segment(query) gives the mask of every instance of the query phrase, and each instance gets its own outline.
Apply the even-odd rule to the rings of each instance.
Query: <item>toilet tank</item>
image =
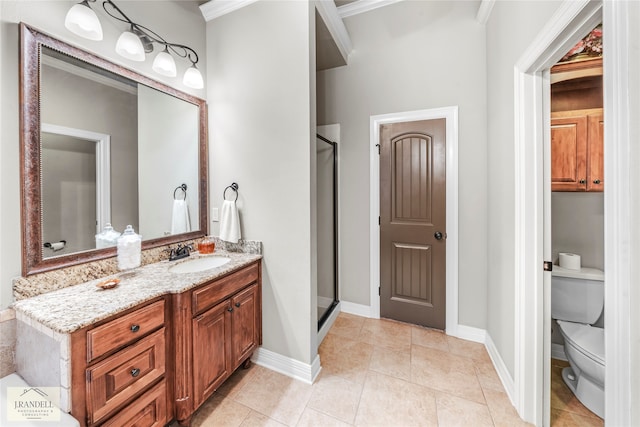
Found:
[[[604,305],[604,272],[594,268],[583,268],[579,270],[571,270],[554,265],[552,271],[551,294],[551,310],[553,319],[589,324],[595,323],[601,315]]]

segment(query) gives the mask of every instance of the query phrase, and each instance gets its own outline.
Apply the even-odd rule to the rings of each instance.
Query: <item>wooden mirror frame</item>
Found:
[[[90,250],[43,259],[41,173],[41,134],[40,97],[40,69],[41,47],[45,46],[54,50],[160,91],[195,105],[199,108],[199,230],[191,232],[146,240],[142,242],[142,250],[202,237],[208,234],[207,203],[208,158],[207,143],[207,106],[204,100],[180,91],[59,40],[23,23],[20,24],[20,130],[21,195],[22,245],[22,275],[26,276],[116,256],[116,247]]]

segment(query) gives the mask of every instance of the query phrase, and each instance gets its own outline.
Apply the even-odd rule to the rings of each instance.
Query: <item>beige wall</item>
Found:
[[[315,70],[314,33],[314,12],[310,3],[291,1],[264,2],[260,1],[217,19],[207,24],[208,94],[209,108],[211,207],[220,207],[224,188],[234,182],[239,184],[238,202],[243,238],[263,241],[263,348],[308,364],[315,358],[315,335],[317,331],[315,261],[315,84],[311,70]],[[217,224],[212,234],[218,234]]]
[[[536,1],[497,1],[487,24],[487,78],[488,150],[488,230],[486,251],[490,254],[488,274],[487,299],[487,330],[510,373],[514,374],[515,311],[514,280],[515,227],[514,218],[515,214],[514,121],[514,66],[523,52],[538,34],[562,2]]]
[[[101,19],[105,39],[100,42],[90,41],[76,36],[65,29],[63,23],[67,11],[76,1],[56,1],[2,0],[0,4],[0,62],[2,66],[0,86],[0,115],[3,119],[0,134],[0,236],[0,307],[5,307],[12,302],[11,279],[21,274],[20,240],[19,128],[18,87],[18,23],[22,21],[70,43],[94,52],[106,58],[197,96],[204,97],[206,90],[195,90],[184,87],[180,78],[168,78],[157,75],[151,69],[152,60],[148,59],[143,63],[135,63],[119,57],[115,52],[113,46],[123,28],[122,24],[106,16],[99,6],[94,7]],[[189,45],[197,51],[200,57],[199,69],[206,76],[205,24],[196,2],[176,1],[131,1],[123,0],[117,3],[131,18],[149,27],[169,40]],[[179,74],[183,72],[189,64],[177,60]]]
[[[485,29],[475,21],[478,2],[431,2],[406,1],[344,19],[355,48],[349,59],[349,65],[318,73],[318,123],[341,123],[341,129],[341,253],[341,294],[343,300],[364,305],[370,305],[369,262],[369,120],[372,115],[459,105],[459,323],[480,328],[486,328],[487,250],[487,175]]]

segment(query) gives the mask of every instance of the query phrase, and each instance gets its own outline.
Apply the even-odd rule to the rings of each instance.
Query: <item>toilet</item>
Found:
[[[604,349],[604,328],[592,326],[599,318],[604,308],[604,272],[594,268],[582,268],[578,270],[571,270],[554,265],[552,273],[551,294],[551,304],[552,318],[556,319],[565,342],[564,350],[570,365],[562,370],[563,380],[574,394],[587,408],[600,417],[604,419],[604,382],[605,372]]]

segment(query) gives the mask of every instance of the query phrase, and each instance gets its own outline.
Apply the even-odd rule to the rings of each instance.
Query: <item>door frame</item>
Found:
[[[96,227],[96,233],[101,232],[106,224],[111,222],[111,183],[110,160],[110,135],[92,131],[63,126],[47,123],[41,123],[41,132],[49,133],[59,135],[69,136],[91,142],[96,144]]]
[[[629,56],[632,49],[629,39],[630,20],[638,15],[628,14],[633,5],[626,2],[578,1],[564,1],[556,13],[514,66],[515,110],[515,298],[514,375],[515,393],[513,400],[520,417],[539,426],[548,424],[549,397],[544,378],[549,377],[550,333],[547,323],[550,319],[549,274],[542,271],[544,240],[544,208],[550,197],[550,184],[544,174],[549,163],[550,111],[547,92],[551,89],[547,70],[584,34],[602,20],[607,36],[603,40],[606,53],[604,57],[605,157],[605,196],[605,352],[607,359],[605,399],[606,423],[613,425],[630,425],[632,404],[631,367],[631,327],[630,304],[633,247],[631,241],[633,201],[628,196],[634,188],[631,182],[630,156],[633,139],[632,111],[637,105],[630,102],[630,72],[638,68],[638,59]]]
[[[439,108],[402,112],[371,116],[370,121],[370,318],[380,318],[380,298],[378,289],[380,285],[380,240],[378,220],[380,213],[380,200],[379,196],[380,186],[379,160],[378,147],[380,135],[380,126],[384,124],[446,118],[446,230],[447,235],[446,250],[446,333],[450,335],[458,335],[458,105]]]

